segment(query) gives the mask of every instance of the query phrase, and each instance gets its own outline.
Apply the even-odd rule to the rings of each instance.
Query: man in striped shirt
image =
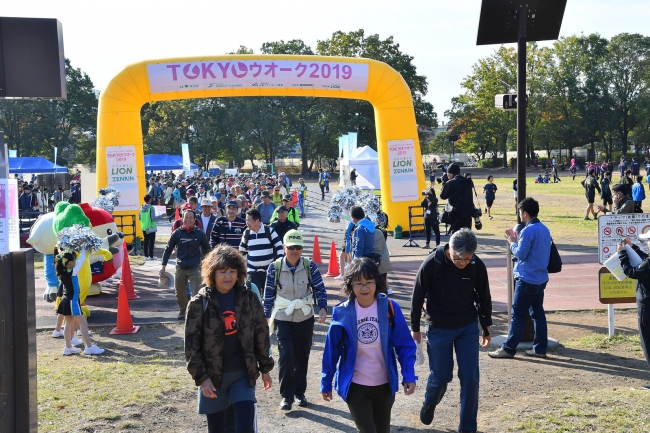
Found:
[[[210,246],[212,249],[219,244],[226,243],[235,248],[239,247],[243,234],[246,229],[246,221],[242,218],[237,216],[239,212],[237,202],[233,200],[226,203],[226,216],[220,217],[215,221],[210,237]]]
[[[262,224],[260,212],[256,209],[249,209],[246,213],[246,223],[248,228],[244,233],[239,246],[239,250],[243,255],[247,257],[247,267],[249,280],[256,285],[262,294],[266,281],[267,268],[275,259],[284,255],[282,247],[282,241],[278,236],[273,229]]]

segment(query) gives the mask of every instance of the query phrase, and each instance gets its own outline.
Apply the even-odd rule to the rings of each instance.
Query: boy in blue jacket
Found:
[[[638,175],[634,184],[632,188],[632,198],[635,203],[635,207],[640,208],[644,199],[645,201],[645,191],[642,182],[644,176]]]

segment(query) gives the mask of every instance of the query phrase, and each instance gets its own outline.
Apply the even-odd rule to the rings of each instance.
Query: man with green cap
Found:
[[[314,322],[314,311],[313,304],[317,303],[319,310],[319,323],[324,323],[327,316],[327,295],[319,269],[310,259],[302,257],[304,243],[301,233],[296,230],[289,230],[283,238],[285,256],[272,262],[268,267],[264,297],[264,311],[272,331],[274,323],[278,341],[280,394],[282,398],[280,405],[281,410],[290,410],[294,402],[304,408],[308,403],[305,396],[307,382],[307,373],[310,351],[312,345]]]

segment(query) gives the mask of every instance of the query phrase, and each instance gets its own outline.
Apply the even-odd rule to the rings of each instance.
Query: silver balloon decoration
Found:
[[[91,206],[101,208],[105,210],[110,213],[119,205],[119,190],[113,187],[107,187],[99,190],[99,195],[96,199],[91,202]]]
[[[380,222],[385,222],[387,216],[380,210],[380,202],[377,196],[370,192],[363,192],[359,187],[347,187],[338,191],[333,195],[328,213],[328,218],[330,222],[340,222],[342,213],[349,215],[350,208],[356,205],[362,207],[367,217],[374,222],[381,226]]]
[[[76,224],[72,226],[64,228],[58,233],[57,238],[58,240],[56,246],[60,251],[64,251],[71,252],[71,251],[80,252],[85,249],[95,253],[102,248],[102,239],[94,233],[93,233],[91,229],[82,225]]]

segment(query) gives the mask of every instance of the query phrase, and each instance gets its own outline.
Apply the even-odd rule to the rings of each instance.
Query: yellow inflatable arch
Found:
[[[136,214],[146,190],[140,111],[145,103],[155,101],[200,98],[260,96],[294,96],[360,99],[369,101],[374,107],[377,134],[382,203],[383,210],[388,214],[391,228],[399,224],[408,231],[408,206],[419,206],[420,192],[425,186],[424,173],[420,166],[421,157],[411,93],[402,76],[387,64],[369,59],[337,57],[275,55],[229,55],[225,56],[179,58],[144,61],[128,66],[112,80],[101,94],[99,100],[97,155],[97,188],[111,186],[120,190],[120,205],[113,214]],[[140,227],[136,224],[137,233],[141,236]]]

